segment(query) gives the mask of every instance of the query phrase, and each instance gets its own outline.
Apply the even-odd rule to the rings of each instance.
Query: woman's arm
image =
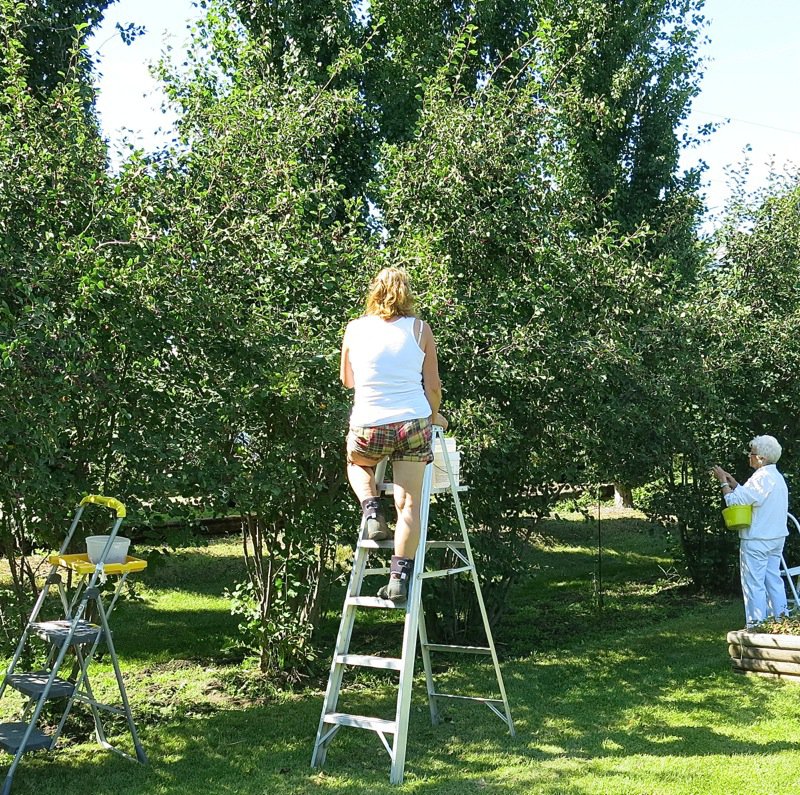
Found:
[[[439,375],[436,345],[430,326],[423,321],[422,337],[420,346],[425,355],[422,368],[423,388],[434,418],[438,415],[442,397],[442,383]]]
[[[354,377],[352,367],[349,356],[348,331],[350,327],[348,323],[348,326],[343,337],[340,365],[340,378],[342,383],[345,387],[350,389],[354,388]]]
[[[737,485],[733,491],[729,491],[723,494],[726,504],[731,505],[737,504],[761,506],[770,495],[773,489],[773,484],[757,470],[744,484]]]

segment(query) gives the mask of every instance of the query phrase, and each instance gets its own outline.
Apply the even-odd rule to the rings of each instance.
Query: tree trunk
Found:
[[[632,491],[631,487],[625,484],[615,483],[614,486],[614,501],[616,507],[625,508],[634,508],[633,504]]]

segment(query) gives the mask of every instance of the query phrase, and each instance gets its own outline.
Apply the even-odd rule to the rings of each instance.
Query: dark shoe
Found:
[[[372,541],[378,541],[390,539],[392,535],[388,528],[379,497],[374,497],[363,500],[362,507],[362,523],[365,533],[365,538]]]
[[[407,580],[394,577],[390,577],[388,584],[380,588],[377,593],[378,598],[389,600],[397,604],[404,604],[407,600],[408,593]]]
[[[387,525],[385,517],[381,513],[374,517],[364,517],[365,535],[368,540],[375,541],[387,540],[392,538],[392,534]]]

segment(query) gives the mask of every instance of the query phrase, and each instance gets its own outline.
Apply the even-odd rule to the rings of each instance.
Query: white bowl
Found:
[[[117,563],[125,563],[131,539],[116,536],[106,556],[104,563],[110,564]],[[90,561],[95,564],[99,562],[104,548],[110,537],[109,535],[87,536],[86,543],[88,556]]]

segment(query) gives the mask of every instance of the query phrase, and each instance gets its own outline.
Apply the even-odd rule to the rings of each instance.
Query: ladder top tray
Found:
[[[89,560],[88,553],[66,555],[53,555],[49,557],[50,564],[73,570],[79,574],[91,574],[97,566]],[[105,574],[118,574],[142,571],[147,567],[147,561],[127,555],[125,563],[108,563],[104,565]]]

